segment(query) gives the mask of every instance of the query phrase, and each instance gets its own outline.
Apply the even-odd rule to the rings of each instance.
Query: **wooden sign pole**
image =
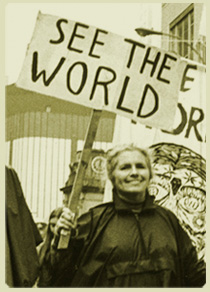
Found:
[[[78,206],[79,200],[83,185],[83,181],[86,169],[88,165],[91,154],[93,142],[94,142],[97,131],[98,125],[102,112],[102,110],[98,110],[94,109],[92,111],[90,120],[88,128],[86,134],[84,146],[81,155],[75,177],[71,193],[69,199],[68,203],[68,207],[74,214],[74,220],[76,220],[78,213]],[[58,249],[63,249],[67,248],[69,243],[71,233],[64,230],[61,230],[60,237],[58,244]]]

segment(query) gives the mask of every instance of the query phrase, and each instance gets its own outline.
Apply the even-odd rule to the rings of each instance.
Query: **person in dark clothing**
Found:
[[[38,250],[39,259],[40,265],[40,269],[39,278],[37,281],[37,286],[41,288],[44,284],[45,286],[48,281],[48,276],[50,269],[48,266],[49,259],[50,255],[50,251],[51,243],[54,237],[55,230],[55,226],[64,208],[60,207],[55,209],[50,213],[49,220],[45,237],[43,242],[39,245]]]
[[[58,250],[56,244],[51,245],[50,269],[51,279],[45,286],[54,287],[201,287],[205,284],[206,270],[204,261],[198,259],[196,250],[187,234],[182,228],[176,216],[170,211],[156,204],[153,197],[148,194],[148,187],[152,174],[150,159],[146,151],[132,145],[121,145],[109,150],[107,154],[107,167],[108,175],[113,185],[113,201],[96,206],[79,217],[76,224],[72,221],[73,215],[69,208],[64,208],[63,212],[56,225],[56,234],[59,235],[61,229],[71,230],[72,235],[67,249]]]
[[[46,234],[47,228],[47,224],[43,219],[39,218],[36,218],[35,216],[35,222],[41,236],[44,241],[44,239]]]
[[[42,242],[42,238],[38,230],[24,197],[21,185],[17,173],[13,168],[6,166],[6,194],[5,198],[6,204],[6,249],[5,247],[6,255],[6,267],[5,278],[6,284],[10,287],[31,287],[34,285],[39,273],[39,262],[36,247]]]

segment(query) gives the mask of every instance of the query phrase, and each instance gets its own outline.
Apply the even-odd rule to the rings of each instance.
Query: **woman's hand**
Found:
[[[75,215],[69,208],[64,207],[63,210],[63,211],[56,224],[55,228],[55,232],[58,236],[60,233],[61,229],[68,231],[69,231],[73,228],[74,230],[76,227],[76,223],[74,219]]]

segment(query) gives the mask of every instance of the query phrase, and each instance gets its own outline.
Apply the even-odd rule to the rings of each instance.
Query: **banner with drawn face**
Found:
[[[205,159],[195,152],[183,146],[171,143],[159,143],[150,147],[151,154],[154,171],[154,176],[151,182],[150,189],[149,188],[150,193],[156,197],[156,202],[161,205],[171,210],[179,219],[182,226],[188,233],[197,249],[200,258],[204,256],[205,252],[205,222],[206,200],[206,164]]]

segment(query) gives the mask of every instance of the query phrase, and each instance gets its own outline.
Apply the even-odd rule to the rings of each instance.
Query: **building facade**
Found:
[[[172,36],[162,36],[162,48],[172,51],[179,54],[183,57],[205,64],[206,62],[206,46],[205,23],[203,24],[204,19],[205,21],[205,4],[201,3],[162,3],[162,32]]]

